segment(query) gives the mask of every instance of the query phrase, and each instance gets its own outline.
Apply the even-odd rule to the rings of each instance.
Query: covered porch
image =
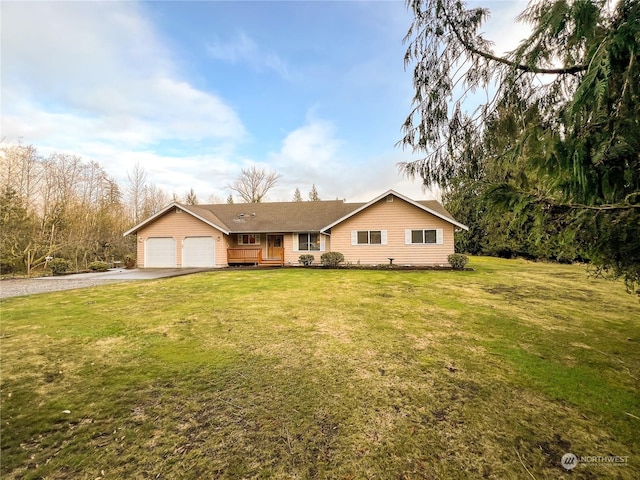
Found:
[[[230,265],[236,265],[240,264],[247,265],[270,266],[284,266],[285,253],[284,244],[284,234],[246,234],[244,235],[239,235],[237,245],[233,245],[227,248],[227,263]],[[264,243],[259,242],[264,238]]]

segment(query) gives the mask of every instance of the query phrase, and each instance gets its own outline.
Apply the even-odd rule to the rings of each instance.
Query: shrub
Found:
[[[304,254],[299,256],[299,263],[305,266],[310,266],[313,262],[315,258],[314,255],[308,254]]]
[[[467,255],[454,253],[447,257],[448,262],[454,270],[463,270],[468,262],[468,258]]]
[[[124,260],[124,268],[127,269],[131,269],[135,268],[136,264],[136,260],[134,257],[127,255]]]
[[[71,262],[65,259],[61,258],[55,258],[49,262],[48,266],[51,270],[53,275],[61,275],[67,272],[71,267]]]
[[[0,261],[0,274],[9,274],[14,273],[17,269],[15,263],[11,261]]]
[[[94,261],[89,264],[88,267],[90,270],[95,271],[103,272],[108,270],[109,266],[107,262],[101,261]]]
[[[328,267],[337,267],[340,263],[344,261],[344,255],[339,252],[327,252],[321,255],[321,262],[323,266]]]

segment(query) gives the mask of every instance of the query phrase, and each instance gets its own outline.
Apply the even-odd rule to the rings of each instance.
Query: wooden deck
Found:
[[[227,248],[227,260],[228,264],[244,264],[266,266],[284,266],[284,248],[269,247],[270,258],[263,258],[262,249],[253,247],[238,247],[236,248]]]

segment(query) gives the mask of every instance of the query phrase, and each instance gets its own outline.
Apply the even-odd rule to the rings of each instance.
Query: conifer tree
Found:
[[[318,201],[322,200],[320,198],[316,187],[314,183],[309,193],[309,200],[312,201]]]
[[[576,256],[585,255],[602,273],[625,277],[630,287],[640,282],[640,54],[640,1],[620,0],[613,5],[601,0],[543,0],[531,2],[517,18],[531,26],[531,34],[502,57],[491,51],[491,42],[480,33],[489,11],[483,8],[470,8],[459,0],[408,0],[407,5],[415,17],[406,36],[405,66],[412,66],[415,95],[412,108],[402,127],[404,135],[399,144],[420,154],[422,158],[399,165],[404,174],[420,177],[425,185],[440,185],[449,201],[467,213],[473,231],[479,236],[470,243],[483,248],[496,241],[498,232],[511,231],[507,239],[516,250],[534,253],[544,243],[572,244]],[[488,100],[471,112],[465,106],[468,93],[485,89]]]

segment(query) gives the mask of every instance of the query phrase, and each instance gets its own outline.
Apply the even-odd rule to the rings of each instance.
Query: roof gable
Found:
[[[124,233],[123,236],[135,233],[140,229],[156,220],[158,218],[162,216],[174,208],[178,208],[196,218],[226,234],[230,234],[228,227],[218,218],[211,212],[193,211],[194,210],[193,206],[189,206],[177,203],[178,202],[173,202],[142,222],[133,227]]]
[[[376,203],[389,195],[392,195],[418,208],[452,224],[464,230],[468,230],[468,227],[456,221],[444,208],[440,203],[434,200],[417,202],[407,197],[392,190],[387,191],[369,202],[363,204],[347,214],[322,228],[320,232],[324,232],[350,218]]]

